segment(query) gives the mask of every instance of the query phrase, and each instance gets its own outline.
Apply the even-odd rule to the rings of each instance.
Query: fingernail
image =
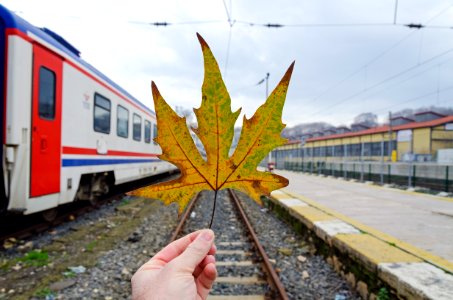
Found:
[[[203,239],[207,241],[211,241],[213,239],[214,235],[214,234],[212,230],[208,230],[204,232],[203,232],[201,236],[202,236]]]

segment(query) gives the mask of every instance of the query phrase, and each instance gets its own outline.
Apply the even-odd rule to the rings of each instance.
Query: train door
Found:
[[[60,192],[61,146],[62,76],[62,59],[58,56],[38,45],[33,45],[33,82],[32,105],[31,159],[30,186],[30,197],[35,197]]]
[[[6,36],[5,33],[6,27],[4,22],[2,18],[0,18],[0,98],[0,134],[0,144],[3,150],[4,140],[5,142],[3,128],[5,128],[4,117],[4,103],[6,100],[6,95],[4,83],[5,83],[6,70],[5,65],[6,60],[5,51],[6,45],[5,40]],[[8,203],[8,199],[6,194],[4,173],[3,164],[3,152],[4,151],[0,150],[0,207],[0,214],[7,209]]]

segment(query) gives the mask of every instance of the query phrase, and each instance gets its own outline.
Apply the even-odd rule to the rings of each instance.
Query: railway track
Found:
[[[49,211],[44,215],[39,213],[24,216],[15,214],[0,217],[0,245],[7,245],[9,240],[13,243],[18,240],[23,240],[56,227],[61,224],[75,219],[98,208],[107,203],[121,200],[127,192],[149,184],[173,179],[176,176],[172,174],[163,174],[130,183],[119,185],[113,188],[111,192],[104,196],[101,196],[94,204],[87,201],[79,201],[60,206]]]
[[[11,215],[4,217],[0,220],[0,245],[8,245],[9,240],[11,244],[19,240],[23,240],[32,237],[37,234],[50,230],[62,224],[76,219],[99,208],[108,203],[121,200],[125,195],[125,193],[119,191],[101,198],[93,205],[87,201],[71,203],[54,209],[51,213],[54,215],[51,220],[47,219],[39,214],[27,216]]]
[[[259,241],[245,212],[235,192],[231,190],[219,192],[218,199],[218,206],[213,225],[216,236],[216,264],[219,275],[208,299],[227,300],[244,299],[248,300],[271,299],[288,299],[286,292],[271,262]],[[172,241],[192,231],[208,226],[210,215],[204,215],[199,210],[202,201],[213,201],[213,193],[205,192],[197,195],[188,206],[171,238]]]

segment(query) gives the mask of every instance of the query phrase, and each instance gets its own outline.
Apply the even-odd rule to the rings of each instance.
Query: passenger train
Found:
[[[107,192],[112,186],[175,170],[174,166],[158,159],[161,149],[152,139],[157,135],[156,114],[100,72],[80,58],[80,52],[63,38],[49,29],[35,27],[0,4],[0,90],[1,100],[0,111],[1,125],[0,136],[3,146],[0,156],[1,161],[0,184],[0,213],[13,212],[24,214],[48,211],[60,205],[78,200],[92,200]]]

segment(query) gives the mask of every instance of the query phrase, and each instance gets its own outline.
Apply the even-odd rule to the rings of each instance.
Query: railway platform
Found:
[[[417,299],[453,299],[453,239],[451,238],[453,230],[453,199],[441,197],[333,178],[280,170],[274,172],[289,179],[289,185],[283,189],[272,193],[272,201],[281,206],[329,245],[350,257],[366,269],[371,271],[377,280],[383,281],[398,292],[401,296]]]

